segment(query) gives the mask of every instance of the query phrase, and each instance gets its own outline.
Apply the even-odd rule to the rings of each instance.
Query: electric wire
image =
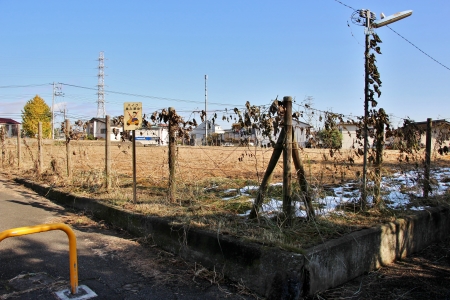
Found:
[[[428,54],[413,43],[396,31],[389,26],[387,24],[386,27],[387,27],[396,34],[407,42],[422,53],[440,65],[448,70],[450,70],[450,68],[445,65],[439,61]],[[340,4],[349,8],[355,11],[356,11],[356,9],[338,0],[333,0],[336,2],[340,3]],[[353,37],[353,32],[352,35]]]
[[[117,91],[105,90],[105,93],[117,94],[122,95],[136,97],[154,99],[162,100],[179,102],[194,103],[204,103],[204,101],[187,100],[181,99],[162,97],[153,96],[137,94],[122,92]],[[63,83],[58,83],[67,86],[84,89],[97,91],[97,89],[88,87],[86,87],[75,85]],[[218,103],[212,102],[208,102],[208,104],[227,106],[231,104]]]
[[[390,26],[386,25],[388,28],[399,36],[422,53],[437,63],[448,70],[450,70],[450,68],[440,62],[425,52],[417,46],[403,36],[393,29]]]

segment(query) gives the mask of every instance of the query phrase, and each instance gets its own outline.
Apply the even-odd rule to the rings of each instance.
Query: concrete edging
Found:
[[[340,285],[364,273],[378,268],[389,263],[423,249],[432,243],[442,240],[448,237],[450,225],[450,212],[448,208],[431,208],[418,212],[413,216],[375,227],[354,232],[336,240],[331,240],[308,250],[306,255],[305,276],[309,281],[307,293],[312,294]]]
[[[216,270],[232,280],[240,282],[257,293],[269,299],[299,299],[303,296],[310,295],[342,284],[364,273],[420,250],[432,243],[444,239],[448,236],[450,225],[450,212],[448,208],[431,208],[410,217],[376,227],[357,231],[335,240],[331,240],[307,250],[306,256],[224,235],[176,224],[173,219],[153,217],[131,212],[90,199],[55,190],[48,186],[41,185],[17,177],[15,181],[58,203],[80,210],[85,210],[93,213],[95,217],[124,229],[137,236],[150,236],[159,247],[179,255],[187,260],[200,263],[207,268]]]

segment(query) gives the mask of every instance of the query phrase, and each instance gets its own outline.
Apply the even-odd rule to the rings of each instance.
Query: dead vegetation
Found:
[[[346,213],[337,212],[320,216],[313,222],[308,222],[303,218],[296,218],[292,227],[285,227],[276,212],[264,214],[255,220],[249,220],[243,215],[251,209],[251,201],[256,195],[257,189],[241,190],[245,187],[259,185],[272,152],[271,148],[247,147],[201,147],[177,146],[177,180],[176,203],[170,203],[167,198],[168,166],[167,147],[137,147],[137,203],[132,203],[131,143],[112,143],[112,188],[108,193],[105,188],[104,161],[104,141],[71,141],[73,176],[69,179],[65,173],[65,142],[44,141],[44,172],[38,176],[35,171],[37,153],[36,140],[26,139],[26,150],[22,152],[21,169],[9,164],[2,169],[5,175],[23,177],[78,195],[89,197],[123,208],[150,215],[170,218],[178,224],[212,230],[221,234],[237,236],[249,240],[300,252],[313,245],[355,230],[394,220],[411,212],[404,210],[370,210],[362,212],[356,203],[339,208]],[[317,196],[329,193],[328,187],[337,186],[350,181],[357,183],[360,178],[362,159],[352,150],[330,151],[326,149],[302,149],[301,153],[307,177]],[[383,175],[421,168],[420,154],[405,161],[404,154],[394,150],[385,150]],[[426,200],[416,199],[423,205],[448,203],[449,193]],[[432,167],[449,167],[450,156],[434,155]],[[281,186],[270,186],[267,198],[281,199],[282,191]],[[274,173],[272,183],[282,182],[282,166],[279,161]],[[7,151],[14,153],[15,149],[14,140],[5,141]],[[298,184],[293,185],[294,196],[300,194]]]

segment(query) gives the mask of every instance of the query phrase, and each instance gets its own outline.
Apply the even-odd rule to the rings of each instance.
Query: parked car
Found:
[[[227,142],[222,145],[225,147],[233,147],[234,146],[233,143],[231,143]]]

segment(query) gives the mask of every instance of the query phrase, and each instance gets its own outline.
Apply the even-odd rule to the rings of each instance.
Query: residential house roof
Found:
[[[21,123],[9,118],[0,118],[0,124],[21,124]]]
[[[433,126],[450,126],[450,122],[445,120],[446,119],[441,119],[437,120],[432,120],[432,122]],[[427,121],[423,121],[421,122],[414,122],[415,125],[419,127],[419,128],[424,127],[426,128],[427,125]]]

